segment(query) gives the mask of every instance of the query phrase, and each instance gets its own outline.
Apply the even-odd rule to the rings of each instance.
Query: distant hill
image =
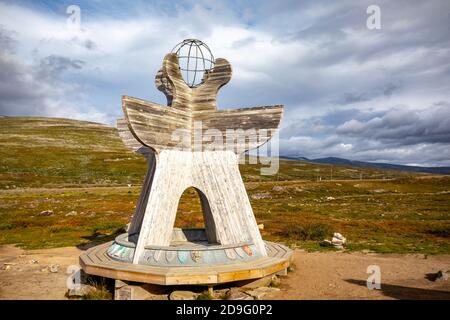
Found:
[[[428,167],[412,166],[395,164],[387,163],[378,163],[350,160],[342,158],[334,157],[330,157],[314,159],[310,159],[303,157],[294,158],[292,157],[286,157],[284,158],[299,160],[307,161],[313,163],[340,165],[350,166],[364,168],[371,168],[386,169],[425,173],[440,174],[450,175],[450,167]]]

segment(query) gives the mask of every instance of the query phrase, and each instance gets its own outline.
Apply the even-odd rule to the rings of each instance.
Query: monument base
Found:
[[[196,266],[160,266],[137,264],[115,260],[108,254],[108,250],[114,242],[110,242],[91,248],[80,255],[80,265],[85,272],[89,274],[119,280],[145,283],[161,285],[213,285],[237,281],[261,278],[276,273],[284,273],[289,266],[293,254],[292,250],[283,245],[271,242],[265,241],[268,256],[260,257],[253,260],[231,264],[215,265],[210,266],[206,265]]]

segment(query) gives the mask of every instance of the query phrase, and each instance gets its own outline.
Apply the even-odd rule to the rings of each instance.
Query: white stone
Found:
[[[38,214],[41,216],[52,216],[54,214],[53,210],[45,210],[41,212]]]

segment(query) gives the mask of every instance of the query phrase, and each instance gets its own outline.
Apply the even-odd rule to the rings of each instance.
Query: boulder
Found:
[[[343,249],[346,242],[346,239],[342,234],[338,233],[334,233],[331,241],[329,240],[324,239],[324,240],[320,242],[320,245],[326,247],[334,247],[334,248],[342,250]]]
[[[97,289],[97,288],[91,285],[85,284],[77,284],[79,285],[75,285],[73,288],[68,290],[66,294],[67,297],[70,298],[77,298],[82,297],[89,294],[94,293]]]
[[[198,295],[197,293],[191,291],[187,291],[177,290],[178,291],[174,291],[169,295],[169,299],[172,300],[196,300],[196,299]]]
[[[246,293],[245,293],[241,291],[237,288],[230,288],[227,293],[226,295],[226,299],[231,300],[254,300],[254,298]]]
[[[246,291],[245,293],[246,293],[253,297],[257,300],[262,300],[266,294],[274,292],[279,292],[280,290],[279,288],[267,287],[261,287],[253,290]]]
[[[339,233],[334,233],[333,237],[331,241],[331,243],[335,246],[343,246],[346,242],[346,238]]]
[[[261,287],[269,286],[272,281],[272,275],[271,275],[260,278],[248,280],[244,280],[236,282],[235,285],[244,289],[255,289]]]

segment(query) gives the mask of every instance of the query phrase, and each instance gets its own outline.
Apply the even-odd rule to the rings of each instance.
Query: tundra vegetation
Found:
[[[69,246],[82,246],[107,241],[123,232],[133,213],[146,170],[144,159],[125,148],[118,136],[116,129],[94,123],[63,119],[28,117],[0,117],[0,244],[16,244],[25,248],[43,248]],[[410,173],[398,171],[319,164],[295,160],[280,160],[280,171],[274,176],[260,176],[260,165],[241,164],[240,168],[258,224],[264,224],[262,234],[265,239],[277,241],[308,250],[330,250],[319,246],[319,241],[332,236],[333,232],[340,232],[348,238],[347,250],[354,251],[367,250],[386,253],[450,254],[450,176]],[[175,227],[201,227],[203,223],[199,196],[191,187],[185,191],[180,201]]]

